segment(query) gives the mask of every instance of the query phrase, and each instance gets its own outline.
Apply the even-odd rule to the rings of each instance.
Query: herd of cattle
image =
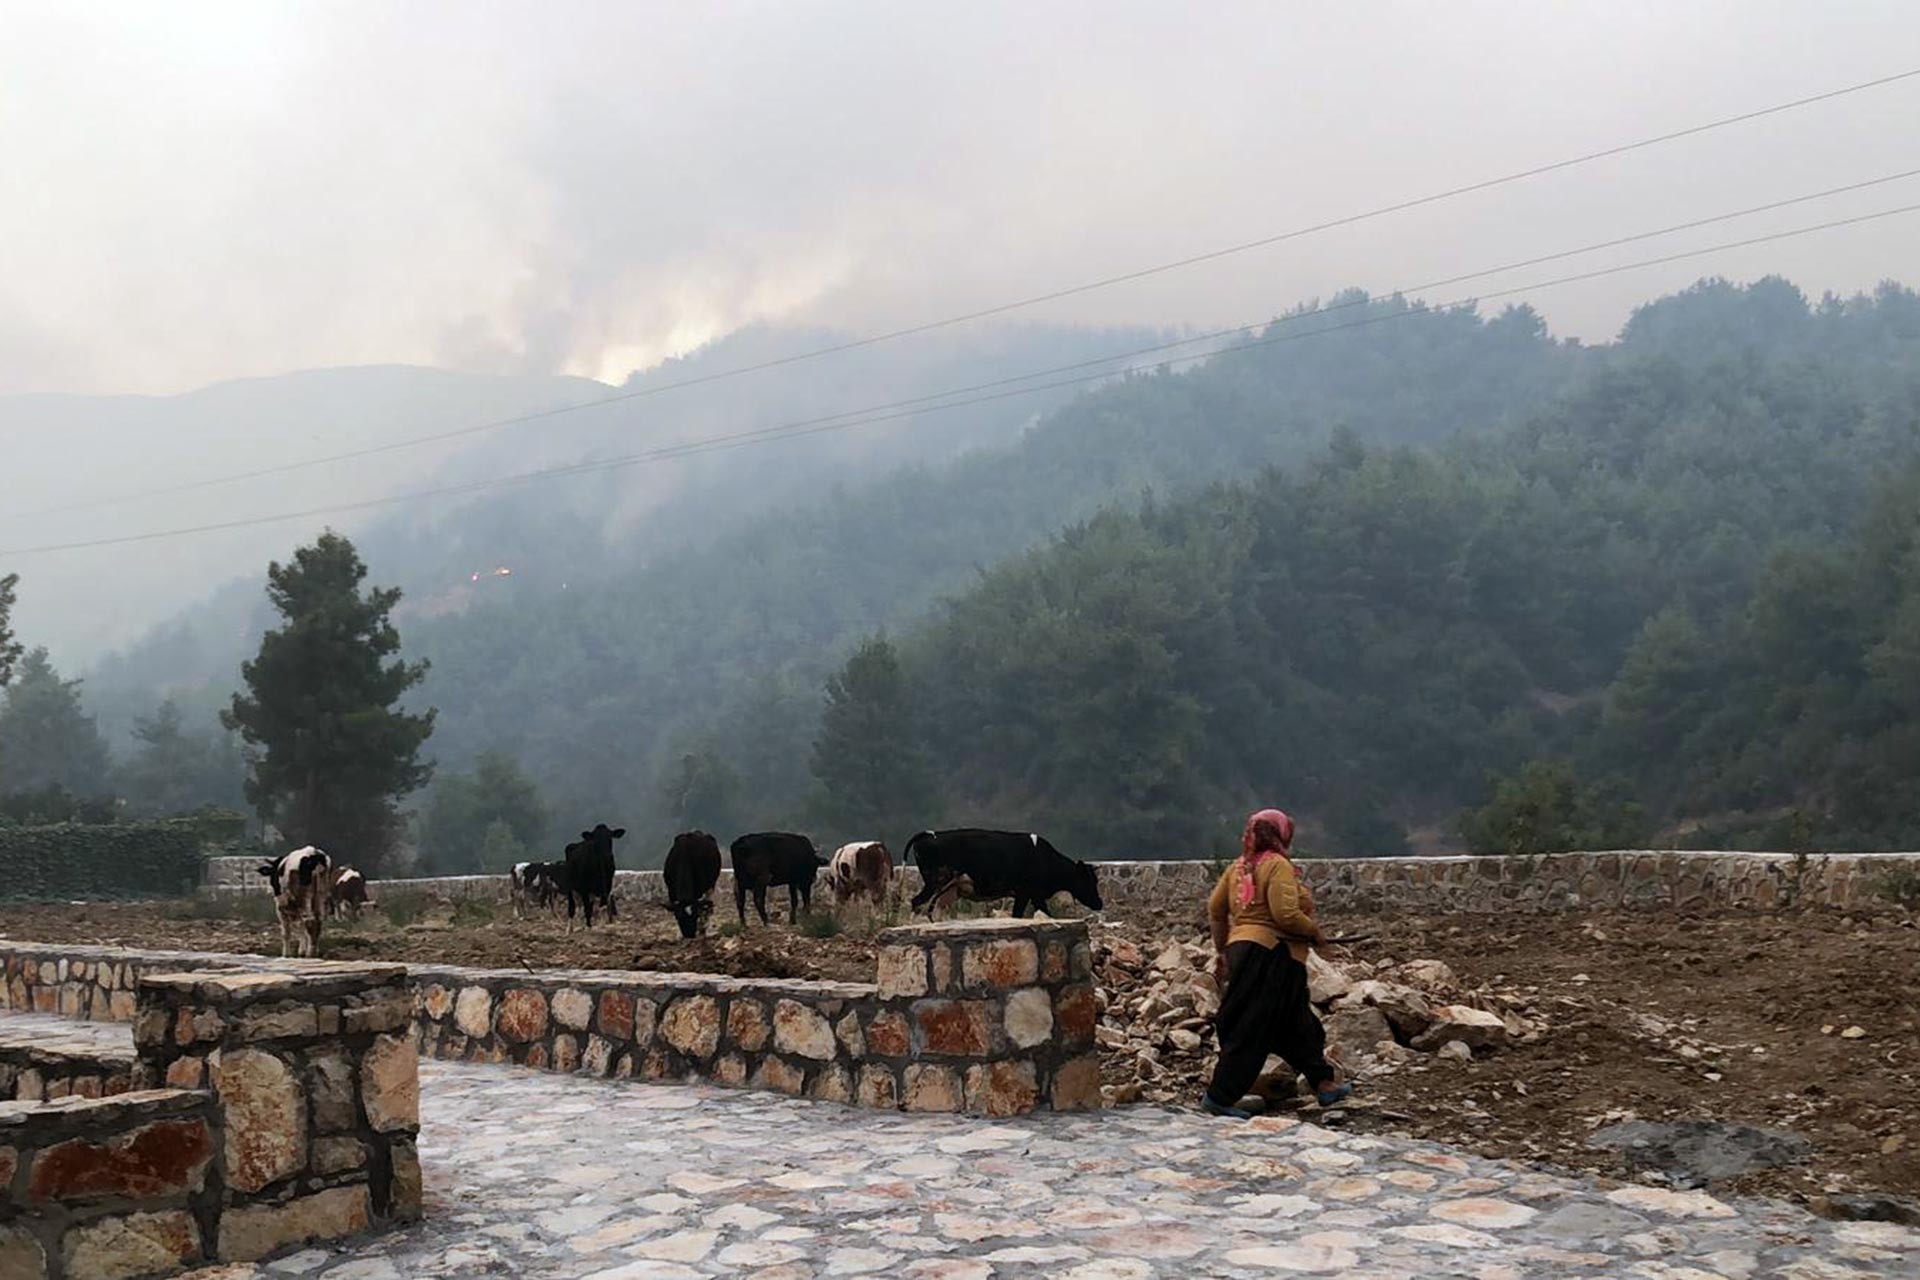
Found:
[[[931,915],[958,897],[985,902],[1010,899],[1016,917],[1064,892],[1092,910],[1102,909],[1094,866],[1065,857],[1039,835],[964,828],[916,833],[903,848],[902,858],[919,866],[923,886],[910,905]],[[736,912],[744,926],[748,894],[763,925],[770,923],[766,900],[769,888],[786,887],[791,921],[808,911],[821,870],[840,905],[867,898],[877,906],[887,899],[895,869],[892,853],[883,841],[850,842],[823,860],[808,836],[786,832],[761,832],[741,836],[730,844]],[[564,900],[569,932],[578,909],[590,929],[596,906],[616,919],[614,843],[627,833],[600,823],[566,846],[562,861],[517,863],[508,874],[515,917],[534,907],[556,912]],[[309,845],[258,867],[271,886],[282,932],[283,954],[292,954],[297,934],[300,956],[317,955],[322,918],[344,910],[354,915],[371,901],[365,876],[350,867],[335,864],[325,852]],[[662,869],[667,903],[684,939],[699,936],[710,918],[722,863],[720,844],[710,832],[692,831],[675,836]]]

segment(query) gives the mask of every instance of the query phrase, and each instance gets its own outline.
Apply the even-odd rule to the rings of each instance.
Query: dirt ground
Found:
[[[1469,984],[1517,995],[1547,1029],[1541,1038],[1461,1062],[1436,1057],[1360,1083],[1348,1129],[1399,1133],[1455,1143],[1486,1154],[1618,1176],[1626,1172],[1619,1154],[1587,1144],[1595,1129],[1628,1119],[1733,1121],[1796,1132],[1814,1143],[1806,1162],[1743,1174],[1713,1188],[1719,1192],[1779,1195],[1820,1206],[1828,1193],[1868,1191],[1920,1198],[1920,929],[1910,914],[1849,918],[1830,913],[1700,916],[1646,910],[1634,913],[1424,917],[1349,914],[1326,922],[1337,936],[1366,935],[1349,954],[1371,962],[1439,959]],[[567,936],[551,917],[515,921],[506,909],[417,902],[393,904],[355,924],[329,927],[322,949],[328,957],[489,966],[622,968],[872,981],[875,931],[887,922],[867,915],[836,925],[734,929],[720,913],[715,935],[684,943],[663,909],[633,907],[614,925]],[[204,903],[0,907],[0,935],[28,939],[278,954],[278,932],[262,899],[220,909]],[[1144,947],[1198,933],[1197,912],[1107,912],[1096,938],[1132,938]]]
[[[1715,1189],[1818,1201],[1828,1192],[1875,1191],[1920,1196],[1920,929],[1910,915],[1857,919],[1832,914],[1689,916],[1667,912],[1555,916],[1356,917],[1339,920],[1336,932],[1371,935],[1351,949],[1362,959],[1433,957],[1447,962],[1465,981],[1520,989],[1549,1024],[1544,1038],[1462,1064],[1438,1060],[1361,1086],[1379,1110],[1355,1116],[1360,1124],[1458,1143],[1490,1154],[1612,1174],[1622,1172],[1618,1155],[1586,1145],[1593,1129],[1625,1119],[1730,1121],[1797,1132],[1815,1145],[1809,1162],[1744,1174]]]

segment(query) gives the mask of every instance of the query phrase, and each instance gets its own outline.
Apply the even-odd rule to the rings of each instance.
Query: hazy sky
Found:
[[[0,246],[0,391],[173,392],[225,378],[355,362],[419,362],[483,372],[573,372],[609,379],[753,320],[824,322],[864,330],[1001,301],[1920,64],[1920,6],[1906,0],[1607,3],[1017,4],[21,4],[0,11]],[[1388,288],[1919,165],[1920,80],[1054,306],[1035,319],[1206,323],[1248,321],[1344,284]],[[1920,218],[1908,218],[1538,295],[1560,330],[1606,337],[1634,301],[1708,273],[1785,272],[1815,292],[1919,275]],[[1597,258],[1612,262],[1918,200],[1920,181]]]

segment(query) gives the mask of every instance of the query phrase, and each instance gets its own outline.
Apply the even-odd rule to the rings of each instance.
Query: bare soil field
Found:
[[[1787,1196],[1822,1208],[1830,1195],[1864,1191],[1920,1198],[1920,930],[1911,914],[1891,910],[1868,918],[1825,913],[1701,916],[1669,912],[1478,916],[1347,915],[1327,921],[1330,932],[1362,939],[1333,957],[1377,967],[1413,960],[1442,960],[1466,988],[1495,993],[1541,1033],[1463,1061],[1423,1054],[1362,1075],[1347,1128],[1449,1141],[1486,1154],[1620,1176],[1628,1172],[1619,1153],[1588,1144],[1595,1130],[1629,1119],[1729,1121],[1794,1131],[1813,1145],[1803,1162],[1743,1173],[1713,1185],[1716,1191]],[[568,935],[551,916],[516,921],[506,909],[426,901],[392,903],[355,923],[330,924],[322,946],[325,956],[494,967],[635,969],[872,981],[875,933],[889,921],[866,914],[738,930],[728,920],[702,940],[682,941],[665,910],[633,906],[614,924]],[[263,897],[233,904],[177,903],[0,906],[0,934],[12,938],[278,955],[279,935]],[[1094,925],[1098,957],[1129,947],[1148,956],[1171,941],[1194,943],[1201,934],[1198,904],[1162,910],[1109,912]],[[1210,1027],[1194,1049],[1167,1048],[1155,1094],[1176,1101],[1196,1099],[1210,1062]],[[1134,994],[1106,963],[1108,1002],[1117,1005]],[[1133,1057],[1115,1054],[1108,1079],[1131,1079]]]

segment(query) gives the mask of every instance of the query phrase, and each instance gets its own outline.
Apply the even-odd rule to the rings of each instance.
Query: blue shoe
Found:
[[[1205,1094],[1202,1100],[1202,1109],[1208,1114],[1216,1116],[1241,1120],[1252,1119],[1252,1113],[1242,1108],[1219,1103],[1212,1098],[1210,1094]]]
[[[1323,1108],[1329,1108],[1335,1106],[1351,1095],[1352,1087],[1350,1083],[1345,1082],[1317,1091],[1316,1096],[1319,1105]]]

